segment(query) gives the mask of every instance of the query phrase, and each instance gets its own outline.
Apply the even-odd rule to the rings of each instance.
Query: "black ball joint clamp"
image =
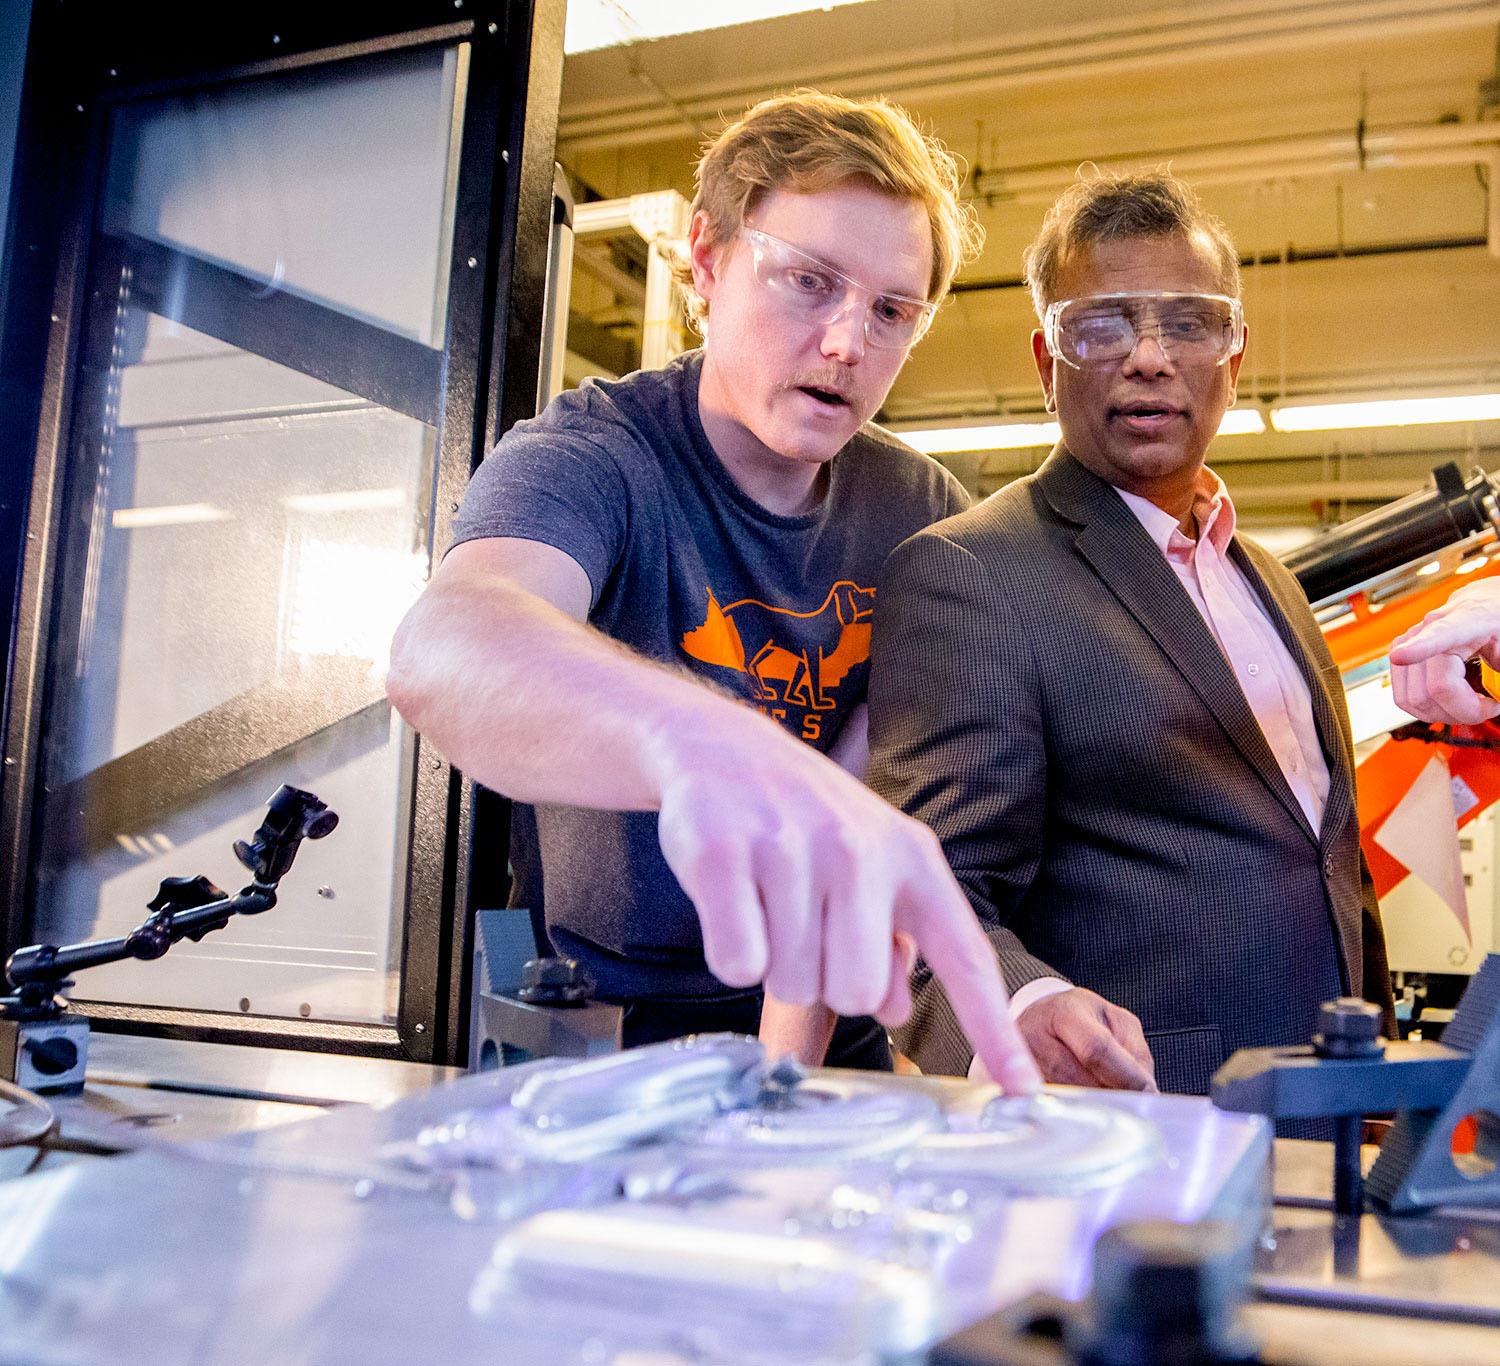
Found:
[[[211,932],[224,928],[235,915],[260,914],[277,904],[276,887],[293,862],[302,839],[322,839],[336,828],[339,817],[312,793],[283,784],[270,799],[264,821],[249,840],[237,840],[232,847],[241,864],[251,871],[252,880],[238,892],[230,896],[204,876],[166,878],[148,905],[148,919],[124,936],[63,946],[42,943],[17,950],[6,963],[6,976],[13,993],[0,999],[0,1019],[27,1022],[56,1020],[66,1008],[55,993],[70,984],[72,972],[131,958],[148,961],[161,957],[183,937],[198,942]]]

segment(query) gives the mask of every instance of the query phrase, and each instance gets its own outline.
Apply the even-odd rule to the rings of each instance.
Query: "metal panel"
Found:
[[[524,117],[512,119],[491,148],[500,206],[490,216],[495,226],[492,292],[488,296],[483,367],[485,401],[480,405],[479,440],[469,449],[470,466],[462,472],[445,457],[436,507],[440,518],[433,539],[440,552],[451,539],[451,523],[470,472],[510,425],[535,413],[547,297],[548,239],[551,233],[557,117],[562,77],[562,46],[565,0],[536,0],[536,4],[509,6],[503,31],[505,74],[496,82],[499,100]],[[446,1038],[432,1060],[460,1064],[467,1056],[473,920],[477,908],[503,904],[508,886],[505,851],[509,848],[509,803],[465,779],[453,794],[459,827],[450,941],[446,946]]]
[[[505,1178],[482,1170],[425,1172],[402,1167],[384,1148],[473,1110],[500,1105],[538,1069],[529,1067],[470,1077],[381,1109],[346,1108],[308,1122],[175,1152],[163,1150],[0,1184],[0,1304],[13,1354],[46,1360],[48,1334],[65,1321],[70,1361],[106,1361],[122,1340],[159,1362],[391,1360],[573,1359],[557,1342],[598,1334],[583,1356],[638,1347],[669,1362],[712,1340],[703,1306],[673,1301],[673,1287],[658,1264],[641,1264],[641,1309],[667,1344],[612,1341],[607,1293],[581,1294],[568,1311],[496,1284],[494,1253],[528,1210],[505,1208]],[[917,1213],[907,1233],[906,1253],[918,1266],[949,1211],[973,1217],[973,1234],[903,1280],[928,1286],[907,1328],[927,1338],[1040,1287],[1073,1297],[1087,1287],[1091,1246],[1102,1229],[1131,1218],[1219,1218],[1258,1227],[1267,1194],[1268,1130],[1259,1118],[1218,1114],[1202,1099],[1077,1092],[1075,1096],[1146,1121],[1161,1143],[1147,1165],[1091,1190],[1042,1194],[963,1191],[944,1204],[941,1181],[934,1188],[931,1219]],[[880,1158],[754,1167],[675,1195],[659,1182],[694,1167],[668,1141],[627,1157],[644,1176],[604,1200],[618,1213],[661,1211],[682,1224],[742,1216],[748,1225],[772,1218],[770,1239],[788,1234],[780,1210],[799,1209],[813,1225],[784,1243],[823,1247],[828,1230],[862,1225],[861,1211],[840,1206],[838,1190],[862,1192],[878,1207],[877,1184],[888,1176]],[[958,1111],[982,1104],[995,1090],[924,1079],[871,1079],[876,1089],[904,1098],[925,1094]],[[791,1277],[784,1287],[788,1320],[767,1319],[766,1331],[791,1326],[807,1286]],[[532,1204],[560,1208],[587,1202],[542,1180]],[[829,1072],[814,1077],[833,1085],[857,1074]],[[864,1227],[878,1247],[882,1212]],[[144,1219],[157,1231],[149,1240],[138,1236]]]
[[[453,5],[414,1],[346,13],[275,4],[176,42],[150,30],[139,10],[103,15],[76,46],[60,4],[39,5],[28,79],[33,131],[18,163],[17,240],[51,237],[59,243],[46,365],[34,378],[22,373],[23,411],[40,413],[6,714],[5,765],[0,786],[0,862],[9,895],[1,950],[24,941],[43,681],[47,666],[64,450],[69,446],[88,247],[105,112],[114,101],[301,69],[471,36],[464,119],[454,130],[459,175],[446,316],[446,376],[431,544],[440,553],[463,485],[497,426],[501,401],[526,410],[534,400],[542,298],[529,279],[544,272],[547,206],[534,204],[538,166],[550,183],[561,60],[561,0],[533,6],[520,0],[474,7],[456,24]],[[89,1010],[121,1026],[182,1037],[233,1037],[301,1046],[460,1057],[467,934],[457,882],[459,840],[468,849],[469,802],[455,775],[417,740],[409,743],[412,821],[402,837],[409,853],[399,1031],[97,1004]],[[320,356],[330,379],[370,374],[354,391],[411,412],[411,373],[432,372],[418,352],[391,351],[382,371],[355,324],[340,359]],[[12,340],[37,331],[36,306],[47,272],[16,273],[6,314],[6,387],[16,372]],[[204,319],[224,316],[216,302],[239,287],[231,272],[196,261],[189,269],[205,331],[226,330]],[[73,193],[51,235],[42,191],[60,183]],[[156,245],[138,246],[147,274],[161,275],[171,259]],[[239,335],[235,344],[263,354],[277,344]],[[293,328],[300,301],[283,299]]]
[[[74,358],[86,303],[85,287],[89,232],[96,195],[95,178],[83,173],[102,157],[103,114],[81,100],[70,106],[71,85],[60,5],[34,11],[23,126],[34,131],[19,147],[14,216],[20,230],[13,237],[4,339],[7,386],[16,385],[10,409],[18,419],[4,429],[18,436],[29,427],[35,450],[6,449],[4,466],[22,476],[29,469],[24,539],[16,549],[17,580],[4,709],[4,759],[0,777],[0,880],[7,912],[0,949],[8,952],[24,940],[26,877],[30,862],[36,754],[42,719],[42,688],[63,467],[74,394]],[[18,358],[38,342],[45,359],[38,372]]]

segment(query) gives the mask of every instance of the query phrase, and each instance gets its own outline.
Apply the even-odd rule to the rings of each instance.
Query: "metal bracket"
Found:
[[[593,1002],[575,1007],[528,1004],[510,996],[481,991],[478,996],[478,1029],[476,1037],[475,1071],[551,1057],[586,1058],[620,1051],[623,1010],[619,1006]]]
[[[1366,1183],[1371,1196],[1395,1212],[1409,1212],[1443,1205],[1500,1206],[1500,1032],[1500,955],[1489,955],[1464,994],[1452,1023],[1444,1031],[1443,1046],[1471,1054],[1470,1066],[1442,1108],[1403,1110],[1384,1142]],[[1453,1135],[1460,1123],[1471,1115],[1476,1117],[1476,1142],[1473,1154],[1454,1154]]]
[[[546,1057],[583,1058],[620,1051],[623,1012],[619,1006],[589,1001],[563,1005],[530,1002],[518,998],[523,988],[523,970],[538,951],[529,914],[522,909],[480,910],[476,915],[475,990],[471,1020],[469,1070],[480,1071]]]
[[[1441,1204],[1500,1207],[1500,1176],[1494,1167],[1500,1148],[1500,955],[1490,955],[1473,979],[1441,1043],[1392,1041],[1362,1056],[1332,1056],[1313,1047],[1245,1049],[1235,1053],[1213,1077],[1211,1093],[1214,1104],[1224,1110],[1262,1114],[1272,1118],[1329,1118],[1335,1120],[1335,1209],[1341,1214],[1356,1214],[1362,1208],[1364,1192],[1394,1212],[1413,1212]],[[1363,1189],[1359,1177],[1359,1130],[1362,1116],[1394,1112],[1399,1114]],[[1469,1114],[1480,1117],[1478,1145],[1472,1158],[1452,1154],[1453,1130]]]

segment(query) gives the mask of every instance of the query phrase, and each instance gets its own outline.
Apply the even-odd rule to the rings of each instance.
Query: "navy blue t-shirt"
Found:
[[[702,352],[689,352],[661,371],[637,372],[617,382],[591,382],[554,400],[539,417],[517,424],[476,471],[455,523],[455,542],[510,536],[546,543],[568,554],[584,569],[592,587],[589,623],[647,657],[691,671],[736,694],[820,750],[827,750],[850,711],[865,700],[874,587],[889,551],[916,531],[967,506],[967,494],[951,473],[868,424],[830,462],[825,497],[813,512],[795,516],[775,515],[742,492],[719,460],[702,429],[697,401]],[[707,970],[696,913],[660,854],[655,815],[544,805],[517,812],[515,855],[522,906],[544,901],[548,933],[556,950],[578,959],[594,980],[601,999],[697,999],[729,993]]]

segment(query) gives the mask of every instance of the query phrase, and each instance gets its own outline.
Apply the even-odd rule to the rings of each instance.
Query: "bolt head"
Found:
[[[517,994],[522,1001],[532,1004],[549,1004],[566,1005],[581,1004],[589,995],[591,983],[576,960],[563,957],[546,957],[527,961],[522,968],[520,985]]]
[[[1381,1038],[1382,1016],[1378,1006],[1358,998],[1342,997],[1322,1004],[1319,1011],[1318,1028],[1313,1041],[1315,1050],[1320,1056],[1349,1058],[1354,1057],[1376,1056],[1384,1051]]]
[[[1240,1360],[1243,1348],[1236,1319],[1248,1282],[1249,1245],[1227,1224],[1180,1224],[1164,1221],[1139,1221],[1108,1229],[1096,1243],[1090,1308],[1085,1359],[1103,1361]]]

